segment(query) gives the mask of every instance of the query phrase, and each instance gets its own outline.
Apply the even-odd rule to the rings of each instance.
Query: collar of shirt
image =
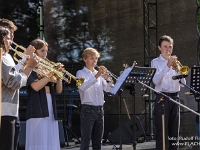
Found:
[[[161,61],[165,61],[167,64],[168,60],[167,60],[160,54],[160,56],[158,57]]]

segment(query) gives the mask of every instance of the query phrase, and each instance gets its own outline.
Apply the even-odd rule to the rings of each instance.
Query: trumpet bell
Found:
[[[76,81],[76,86],[79,88],[84,82],[84,78],[77,78]]]
[[[180,69],[180,74],[185,75],[187,75],[189,72],[189,67],[187,66],[182,66]]]

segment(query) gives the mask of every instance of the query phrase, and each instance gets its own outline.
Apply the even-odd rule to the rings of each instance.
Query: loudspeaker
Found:
[[[133,119],[132,119],[130,120],[129,120],[123,124],[122,125],[121,130],[122,128],[122,135],[121,139],[123,144],[133,143]],[[136,140],[139,142],[144,142],[144,141],[146,137],[144,130],[142,126],[138,117],[136,117],[136,125],[135,123],[136,129],[135,127],[136,131]],[[111,143],[116,144],[118,144],[120,141],[120,128],[118,127],[117,129],[112,132],[112,133],[108,135],[108,139]]]
[[[22,121],[21,120],[20,125],[21,128],[19,137],[18,150],[25,150],[26,134],[26,121]],[[63,127],[62,120],[58,120],[59,134],[60,143],[60,147],[64,147],[65,145],[64,131]]]

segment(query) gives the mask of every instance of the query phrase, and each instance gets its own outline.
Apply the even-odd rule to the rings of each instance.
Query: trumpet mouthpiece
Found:
[[[100,67],[96,64],[95,63],[95,67],[99,68]]]

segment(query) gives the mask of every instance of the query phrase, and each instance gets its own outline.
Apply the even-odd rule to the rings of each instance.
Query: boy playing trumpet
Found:
[[[156,72],[153,78],[153,82],[155,85],[155,89],[160,92],[170,97],[174,100],[178,102],[179,102],[179,98],[180,84],[178,80],[173,80],[172,77],[181,74],[176,72],[176,68],[173,66],[173,62],[178,58],[175,56],[171,56],[171,55],[173,51],[173,46],[174,44],[173,40],[170,36],[164,35],[160,37],[159,42],[158,48],[161,52],[160,56],[157,58],[153,59],[151,63],[151,67],[156,68]],[[179,133],[180,119],[180,110],[179,105],[162,96],[161,94],[156,94],[154,109],[155,120],[156,132],[156,150],[160,150],[163,149],[163,145],[162,138],[163,138],[162,131],[162,102],[164,105],[165,125],[165,129],[168,133],[169,145],[169,150],[177,150],[178,148],[177,144],[178,140]],[[185,79],[181,79],[182,83],[186,83]],[[163,99],[163,102],[160,100]]]
[[[100,66],[98,70],[99,71],[95,70],[95,67],[97,63],[100,56],[99,52],[96,49],[92,48],[86,48],[83,52],[82,54],[82,58],[85,63],[84,69],[77,71],[76,77],[79,78],[83,77],[85,78],[84,82],[79,88],[80,97],[81,101],[81,112],[80,116],[81,120],[81,145],[80,150],[89,150],[90,139],[91,141],[92,139],[92,144],[93,150],[100,150],[101,148],[101,140],[103,135],[104,123],[104,112],[103,108],[104,102],[104,91],[109,92],[113,86],[114,85],[110,82],[105,80],[105,79],[101,76],[106,74],[107,70],[104,66]]]

